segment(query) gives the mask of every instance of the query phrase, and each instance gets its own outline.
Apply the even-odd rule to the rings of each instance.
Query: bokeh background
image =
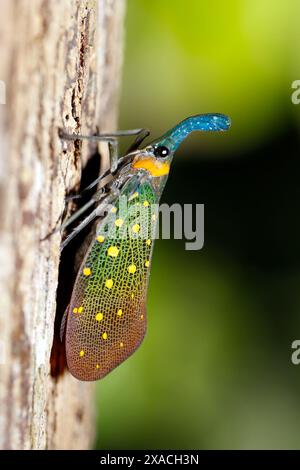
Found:
[[[300,299],[299,146],[300,108],[291,103],[291,82],[300,78],[299,29],[300,3],[294,0],[217,0],[210,2],[195,0],[128,0],[123,85],[119,128],[150,127],[153,136],[159,135],[188,115],[207,112],[224,112],[232,118],[232,130],[226,134],[194,134],[182,146],[176,156],[162,202],[205,203],[205,247],[200,251],[185,251],[185,240],[158,240],[155,246],[148,301],[148,333],[140,349],[127,361],[97,385],[98,430],[96,448],[101,449],[189,449],[300,448],[300,368],[291,363],[291,342],[300,338]]]

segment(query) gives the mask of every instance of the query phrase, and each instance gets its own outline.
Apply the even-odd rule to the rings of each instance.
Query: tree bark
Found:
[[[0,37],[1,51],[0,78],[6,87],[6,104],[0,104],[0,207],[1,211],[0,252],[1,305],[0,312],[0,448],[5,449],[84,449],[92,446],[94,436],[95,412],[93,401],[94,385],[78,381],[60,367],[56,367],[58,372],[51,375],[50,358],[53,343],[61,234],[49,235],[59,222],[65,206],[65,195],[79,188],[82,169],[95,149],[88,143],[62,141],[57,131],[62,128],[69,132],[94,133],[97,125],[102,132],[115,128],[122,49],[122,30],[125,0],[1,0]],[[55,361],[56,348],[55,343],[52,352]]]

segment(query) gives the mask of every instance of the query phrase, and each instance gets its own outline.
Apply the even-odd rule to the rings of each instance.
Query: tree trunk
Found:
[[[95,149],[88,143],[61,141],[58,131],[61,127],[69,132],[94,133],[98,126],[101,132],[115,128],[122,47],[122,30],[125,0],[1,0],[0,37],[1,50],[0,73],[0,199],[1,209],[0,254],[1,301],[0,316],[0,447],[6,449],[82,449],[91,447],[94,438],[95,410],[93,404],[93,384],[76,381],[65,369],[63,352],[54,330],[61,236],[58,232],[49,236],[60,221],[65,205],[65,194],[79,189],[82,169]],[[73,274],[71,265],[65,265],[59,295],[63,292]],[[58,312],[57,323],[63,312]],[[4,98],[4,84],[7,92]],[[50,367],[51,350],[52,371]]]

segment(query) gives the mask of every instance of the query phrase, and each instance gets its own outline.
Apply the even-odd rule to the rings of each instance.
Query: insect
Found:
[[[88,189],[107,178],[109,179],[102,188],[98,190],[90,202],[71,217],[70,221],[74,220],[94,203],[95,208],[78,226],[63,243],[63,247],[85,226],[101,215],[101,220],[96,224],[93,239],[85,255],[77,275],[71,298],[62,326],[65,335],[67,364],[72,375],[81,380],[90,381],[101,379],[130,356],[140,345],[145,335],[147,322],[146,309],[146,300],[157,215],[157,207],[168,176],[173,155],[183,140],[193,131],[226,131],[230,126],[230,121],[227,116],[220,114],[206,114],[188,117],[163,135],[143,148],[139,148],[142,140],[150,133],[144,130],[135,131],[138,135],[134,144],[124,157],[117,159],[114,138],[122,134],[95,136],[95,140],[109,140],[112,156],[111,170],[95,180]],[[74,139],[85,137],[75,135],[67,137]]]

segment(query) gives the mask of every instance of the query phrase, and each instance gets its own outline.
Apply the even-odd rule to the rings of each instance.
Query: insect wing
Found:
[[[146,298],[153,241],[152,236],[156,217],[153,208],[156,197],[150,182],[140,184],[134,192],[126,187],[109,214],[102,221],[97,228],[97,233],[78,272],[69,308],[66,331],[66,352],[69,371],[79,380],[96,380],[103,377],[133,353],[142,341],[146,331]],[[123,196],[128,197],[128,208],[122,217],[120,204]]]

